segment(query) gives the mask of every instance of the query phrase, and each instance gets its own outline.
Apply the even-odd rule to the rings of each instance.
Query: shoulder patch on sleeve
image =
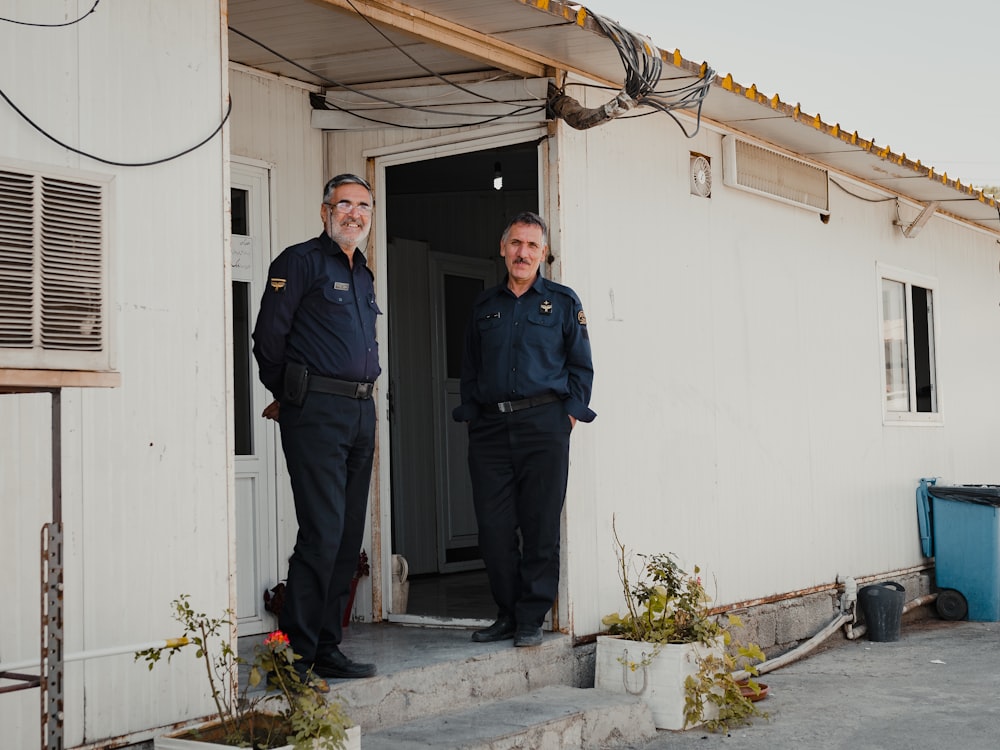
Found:
[[[286,279],[282,278],[276,278],[272,277],[270,280],[270,285],[275,292],[283,292],[285,288],[286,284]]]
[[[582,326],[586,326],[587,322],[585,314],[583,310],[584,309],[580,309],[577,314],[577,318],[578,324]]]

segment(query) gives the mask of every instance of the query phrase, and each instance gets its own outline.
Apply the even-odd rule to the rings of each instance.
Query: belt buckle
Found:
[[[499,413],[503,414],[508,413],[513,413],[514,410],[511,401],[497,403],[497,408]]]
[[[354,397],[357,399],[366,399],[370,397],[372,388],[372,383],[357,383]]]

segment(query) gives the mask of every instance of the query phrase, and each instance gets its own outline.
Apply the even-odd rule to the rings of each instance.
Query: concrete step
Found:
[[[351,680],[330,680],[332,695],[343,702],[352,720],[361,725],[363,736],[375,731],[427,717],[474,707],[484,703],[520,696],[547,686],[593,686],[592,667],[587,661],[586,649],[574,649],[570,637],[556,633],[546,633],[540,646],[531,648],[514,648],[510,640],[489,644],[470,643],[468,631],[386,626],[363,629],[352,626],[351,637],[342,644],[346,653],[359,660],[377,659],[378,674],[372,678]]]
[[[372,679],[330,680],[331,698],[341,701],[352,720],[361,726],[363,750],[433,748],[469,748],[473,750],[502,750],[527,747],[532,750],[597,749],[639,745],[657,734],[648,708],[633,697],[594,690],[593,643],[574,646],[571,638],[563,634],[546,632],[540,647],[514,648],[511,640],[488,644],[471,643],[469,628],[426,628],[391,624],[361,625],[352,623],[341,647],[348,656],[359,661],[375,661],[379,671]]]
[[[387,728],[372,731],[362,730],[362,747],[366,750],[504,750],[520,748],[535,750],[597,750],[645,743],[657,734],[648,707],[633,696],[615,694],[590,688],[577,688],[564,685],[552,685],[514,697],[479,704],[464,709],[416,719]]]

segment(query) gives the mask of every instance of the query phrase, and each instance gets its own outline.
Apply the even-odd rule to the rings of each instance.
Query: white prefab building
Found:
[[[3,8],[0,28],[0,204],[0,592],[0,671],[37,675],[43,612],[60,613],[64,747],[122,745],[211,712],[194,659],[174,660],[170,680],[152,679],[129,647],[175,635],[169,602],[183,593],[203,612],[235,611],[234,632],[252,637],[275,627],[261,595],[282,579],[295,537],[295,517],[277,430],[259,414],[270,398],[257,379],[249,338],[271,257],[318,232],[322,185],[347,170],[368,177],[377,195],[368,255],[380,302],[379,430],[365,547],[371,569],[360,581],[352,615],[357,621],[478,622],[492,612],[392,612],[392,555],[405,556],[412,576],[475,575],[480,569],[461,429],[451,421],[465,312],[476,291],[500,279],[499,236],[509,217],[533,209],[549,220],[551,256],[543,273],[574,288],[584,301],[595,362],[594,423],[575,429],[564,518],[562,581],[550,627],[581,639],[601,631],[601,617],[622,606],[611,527],[636,552],[674,552],[685,566],[699,565],[721,607],[748,609],[762,645],[776,649],[809,636],[827,619],[845,578],[904,580],[922,592],[932,586],[933,562],[922,555],[913,495],[921,476],[957,483],[998,483],[992,436],[1000,418],[997,392],[1000,211],[996,200],[932,168],[684,59],[679,52],[647,51],[662,63],[659,79],[625,101],[618,27],[559,0],[232,0],[15,2]],[[38,690],[0,692],[0,725],[11,748],[38,746]],[[689,107],[663,92],[685,86]],[[0,689],[27,686],[8,674]],[[821,603],[804,619],[795,606]]]

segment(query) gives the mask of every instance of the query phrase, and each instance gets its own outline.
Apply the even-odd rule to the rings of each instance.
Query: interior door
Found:
[[[427,242],[393,238],[388,244],[388,294],[389,370],[388,374],[389,426],[391,438],[391,486],[393,552],[402,555],[407,561],[410,576],[438,572],[436,490],[436,454],[434,404],[431,395],[431,368],[428,361],[431,350],[431,327],[428,263],[430,250]]]
[[[496,283],[496,263],[488,260],[431,252],[430,257],[430,295],[432,311],[432,389],[434,404],[435,432],[439,447],[437,469],[438,568],[440,572],[451,572],[482,567],[478,546],[478,532],[467,465],[467,430],[465,424],[455,422],[451,417],[452,410],[460,403],[460,380],[465,330],[473,302],[480,292]]]
[[[268,170],[264,167],[233,162],[231,167],[233,339],[233,412],[235,443],[234,459],[235,477],[237,577],[237,613],[239,636],[254,635],[270,630],[270,615],[263,609],[263,592],[276,584],[278,577],[276,544],[277,508],[275,493],[274,428],[259,415],[270,399],[258,377],[252,350],[251,334],[259,306],[270,256]]]

